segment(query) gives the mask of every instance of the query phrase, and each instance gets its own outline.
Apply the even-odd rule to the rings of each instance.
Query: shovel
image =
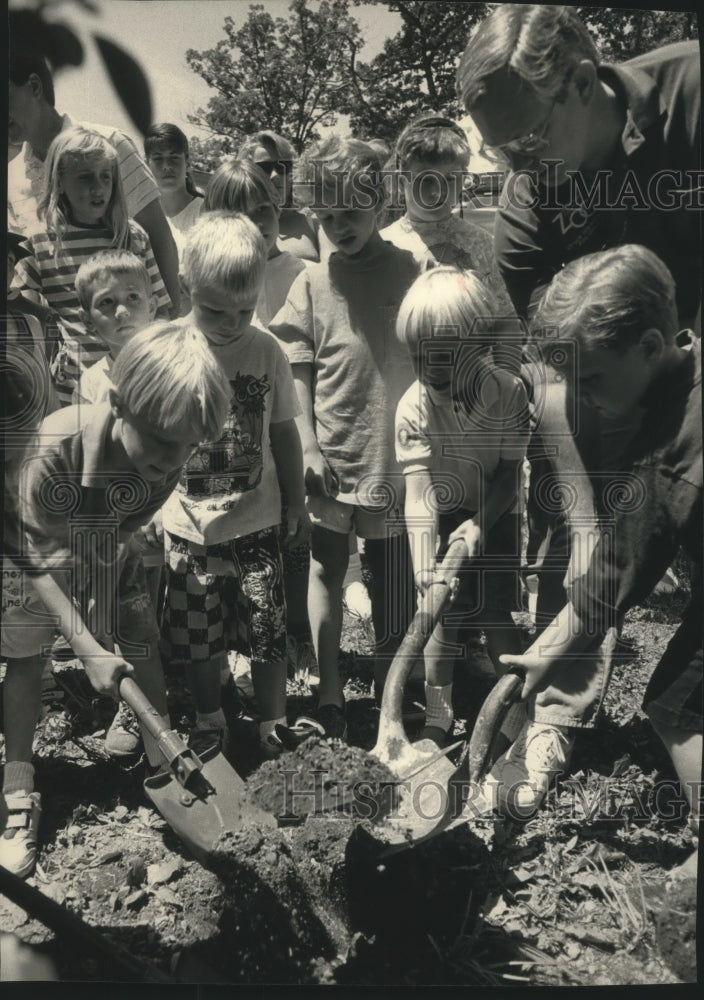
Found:
[[[467,554],[465,542],[459,539],[452,543],[425,594],[390,667],[383,694],[377,743],[371,752],[398,778],[396,806],[373,836],[362,826],[356,832],[363,838],[375,841],[378,857],[393,854],[423,842],[467,820],[465,809],[471,791],[473,799],[471,806],[475,814],[491,813],[491,807],[478,792],[478,785],[493,760],[494,747],[503,720],[520,693],[522,681],[518,674],[508,673],[499,680],[484,703],[474,728],[469,747],[455,765],[446,756],[453,747],[440,754],[434,741],[426,740],[411,744],[406,734],[402,718],[403,693],[408,676],[456,591],[456,574]]]
[[[231,766],[216,745],[198,757],[176,733],[163,725],[156,710],[131,678],[123,676],[119,686],[120,695],[134,712],[139,721],[155,740],[168,768],[144,780],[145,792],[155,807],[197,860],[206,867],[221,838],[240,829],[246,824],[276,826],[276,819],[246,799],[244,781]]]

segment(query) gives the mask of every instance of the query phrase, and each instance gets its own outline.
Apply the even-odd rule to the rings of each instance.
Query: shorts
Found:
[[[133,651],[130,645],[148,643],[158,637],[159,632],[155,614],[148,590],[144,565],[136,548],[131,542],[127,547],[118,582],[118,600],[108,608],[95,606],[91,589],[87,589],[81,604],[83,617],[98,641],[103,641],[107,636],[118,644],[124,656],[139,655],[139,650]],[[32,583],[32,576],[20,569],[7,557],[3,557],[3,582],[1,651],[3,656],[15,659],[38,655],[50,657],[52,646],[59,628],[45,608]],[[64,588],[68,593],[68,574],[65,574]]]
[[[286,576],[302,576],[308,574],[310,567],[310,545],[309,540],[294,548],[284,546],[287,538],[286,515],[288,507],[286,496],[282,489],[281,495],[282,511],[281,515],[282,521],[279,536],[282,557],[283,571]]]
[[[205,662],[233,648],[241,648],[256,663],[278,663],[286,658],[286,612],[283,585],[283,572],[277,525],[230,541],[205,546],[165,532],[166,571],[166,588],[162,632],[163,652],[175,662]]]
[[[521,598],[519,574],[521,538],[521,516],[517,513],[507,513],[500,518],[489,532],[483,552],[469,564],[467,570],[459,573],[459,590],[449,611],[448,624],[460,624],[452,619],[461,612],[464,617],[499,611],[517,611],[521,605]],[[440,546],[438,552],[439,563],[447,551],[449,534],[472,516],[471,512],[460,512],[440,514],[439,524]]]
[[[164,563],[164,549],[163,544],[156,546],[150,544],[145,538],[141,531],[136,531],[133,537],[136,547],[142,558],[143,563],[146,568],[159,567],[163,567]]]
[[[653,722],[685,731],[702,732],[703,671],[701,602],[702,598],[701,577],[692,583],[692,599],[683,616],[682,622],[667,646],[649,681],[644,697],[642,707]]]
[[[373,539],[382,539],[406,532],[402,509],[398,507],[377,511],[364,507],[340,501],[333,497],[308,496],[305,501],[313,527],[322,527],[340,534],[348,534],[354,530],[358,538]]]

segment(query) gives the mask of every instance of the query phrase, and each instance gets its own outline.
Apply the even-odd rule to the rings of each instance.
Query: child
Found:
[[[8,659],[3,694],[6,762],[2,786],[9,817],[0,845],[0,863],[22,877],[30,874],[35,864],[40,795],[34,789],[34,770],[31,763],[32,741],[39,710],[45,651],[50,650],[57,623],[97,692],[117,698],[120,676],[132,673],[164,723],[169,726],[164,680],[158,652],[158,630],[153,609],[146,593],[142,563],[131,542],[133,533],[152,516],[172,491],[183,463],[203,438],[218,436],[229,403],[229,387],[202,336],[194,328],[159,322],[136,335],[122,351],[111,372],[114,388],[107,404],[64,408],[48,416],[9,485],[20,475],[20,488],[7,495],[4,582],[2,655]],[[163,762],[155,741],[144,731],[143,738],[150,767],[155,769]],[[122,578],[116,629],[111,627],[116,580],[120,569]],[[86,610],[93,615],[95,638],[86,625]],[[112,651],[114,640],[121,645],[120,655]]]
[[[278,248],[278,242],[281,211],[276,190],[257,164],[247,159],[231,159],[224,162],[213,175],[207,189],[203,211],[236,212],[247,216],[258,228],[264,240],[267,256],[264,278],[255,308],[254,321],[257,325],[266,327],[285,302],[290,287],[296,277],[306,266],[302,259]]]
[[[306,266],[302,259],[279,249],[278,241],[281,212],[277,192],[257,163],[246,159],[231,159],[222,164],[214,174],[208,187],[204,207],[206,211],[237,212],[247,216],[258,228],[265,242],[267,258],[263,281],[257,300],[253,322],[265,328],[283,305],[294,279]],[[306,603],[310,557],[309,546],[291,547],[287,545],[282,548],[288,629],[287,644],[288,673],[292,676],[310,676],[315,670]],[[249,685],[249,676],[240,657],[237,670],[237,683],[246,689]],[[287,499],[282,494],[282,526],[286,520]]]
[[[107,400],[112,387],[111,372],[119,352],[128,341],[154,319],[157,303],[147,269],[140,258],[125,250],[105,250],[93,255],[81,264],[76,275],[75,287],[80,309],[80,319],[89,334],[97,335],[109,352],[81,375],[72,398],[73,404],[91,404]]]
[[[568,264],[553,280],[540,305],[532,327],[546,361],[566,374],[576,392],[593,408],[614,420],[639,405],[643,413],[642,423],[620,466],[627,501],[621,506],[613,493],[610,522],[605,522],[587,570],[572,586],[569,602],[524,656],[503,656],[503,663],[525,670],[524,698],[536,693],[533,718],[514,745],[495,764],[488,779],[502,809],[540,805],[552,778],[564,768],[565,754],[545,753],[545,731],[552,729],[553,744],[570,740],[569,726],[585,726],[584,710],[606,686],[593,657],[584,655],[585,649],[616,629],[626,611],[647,597],[681,546],[693,563],[691,600],[678,629],[654,671],[644,697],[644,709],[666,747],[690,803],[693,825],[698,828],[702,751],[702,467],[700,342],[678,333],[674,283],[668,269],[650,250],[634,244],[592,254]],[[568,364],[569,353],[577,351],[574,365]]]
[[[380,231],[382,238],[412,252],[422,269],[439,264],[453,264],[463,270],[472,270],[493,293],[501,316],[513,317],[514,310],[495,261],[493,238],[478,226],[463,217],[461,202],[463,179],[469,163],[470,149],[466,134],[460,126],[450,119],[426,114],[413,121],[401,133],[395,146],[396,166],[406,208],[404,216]],[[520,361],[515,351],[513,359],[497,357],[499,363],[517,372]],[[453,212],[459,202],[460,215]]]
[[[205,213],[191,231],[184,249],[182,280],[193,304],[190,319],[201,330],[234,390],[224,436],[213,447],[198,450],[186,465],[178,488],[163,509],[166,557],[166,591],[163,636],[171,660],[185,663],[197,713],[196,726],[191,738],[195,750],[225,741],[226,722],[220,701],[221,674],[228,672],[227,654],[234,629],[240,624],[248,632],[254,689],[261,716],[260,745],[263,757],[275,757],[283,750],[275,726],[286,726],[286,611],[283,594],[279,531],[281,517],[279,483],[288,497],[287,542],[294,546],[306,540],[309,530],[304,499],[301,446],[294,419],[298,409],[290,366],[274,337],[251,323],[265,268],[266,251],[262,235],[247,218],[223,213]],[[238,603],[244,622],[236,621]]]
[[[521,652],[520,633],[509,612],[516,607],[521,538],[519,491],[527,438],[527,398],[521,380],[494,364],[489,333],[497,305],[493,296],[474,274],[441,265],[419,276],[403,300],[397,320],[397,336],[408,350],[418,379],[401,398],[396,415],[396,455],[404,471],[406,487],[405,511],[416,583],[422,594],[428,586],[436,560],[440,561],[452,539],[464,538],[470,557],[465,572],[461,573],[462,586],[450,612],[436,628],[424,651],[426,674],[426,722],[420,737],[445,746],[453,722],[452,699],[453,655],[461,636],[458,608],[465,610],[462,624],[481,624],[486,632],[488,651],[496,668],[500,652]]]
[[[87,331],[98,335],[110,352],[81,375],[72,397],[73,405],[86,405],[108,401],[112,389],[111,372],[119,352],[129,339],[146,327],[155,316],[156,299],[152,292],[149,275],[143,262],[131,252],[123,250],[101,251],[82,263],[76,275],[76,292],[80,305],[80,317]],[[135,534],[135,543],[141,554],[146,573],[148,592],[158,617],[159,592],[163,567],[163,537],[159,540],[160,515],[158,511],[152,520]],[[140,750],[141,738],[138,723],[128,706],[123,703],[106,734],[104,746],[108,753],[119,758],[128,758]]]
[[[46,225],[46,232],[33,235],[26,240],[33,255],[20,263],[15,281],[21,289],[41,294],[57,314],[62,344],[53,363],[53,375],[62,405],[69,404],[79,375],[106,354],[107,349],[97,334],[89,333],[80,319],[80,307],[75,290],[75,276],[81,262],[101,249],[114,248],[129,249],[143,259],[149,274],[159,313],[169,314],[170,302],[144,229],[128,218],[120,180],[116,150],[102,136],[81,126],[74,126],[61,132],[49,147],[45,167],[47,183],[40,209]]]
[[[155,123],[148,128],[144,140],[145,159],[153,174],[160,192],[162,205],[180,254],[186,235],[197,219],[203,206],[203,194],[196,186],[190,173],[188,137],[175,125],[170,123]]]
[[[303,411],[299,420],[304,453],[309,512],[313,523],[311,574],[308,607],[320,675],[318,707],[310,721],[326,736],[344,738],[346,731],[343,691],[337,663],[342,625],[342,586],[349,558],[349,533],[354,529],[365,541],[365,554],[372,578],[372,604],[378,665],[377,692],[408,622],[411,584],[401,509],[403,484],[393,457],[393,418],[398,401],[413,379],[411,361],[395,339],[393,326],[400,301],[418,272],[412,255],[382,241],[377,228],[377,215],[384,202],[380,157],[373,148],[357,140],[332,137],[302,157],[301,178],[323,230],[337,250],[327,262],[307,267],[292,285],[287,302],[269,327],[285,344]]]
[[[162,206],[180,257],[187,233],[197,220],[204,205],[203,194],[196,186],[190,172],[188,139],[176,125],[169,123],[157,123],[150,126],[145,134],[144,149],[146,161],[153,174],[160,192]],[[191,305],[181,289],[180,302],[180,315],[186,315]]]
[[[293,203],[293,173],[295,158],[295,151],[291,143],[282,136],[270,130],[262,130],[247,137],[237,152],[237,158],[254,162],[274,187],[281,210],[278,241],[281,249],[305,261],[317,262],[322,259],[319,226],[313,216],[296,208]]]

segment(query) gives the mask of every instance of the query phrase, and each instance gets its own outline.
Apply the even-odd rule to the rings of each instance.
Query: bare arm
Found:
[[[335,483],[335,476],[320,450],[315,432],[313,413],[313,365],[308,363],[293,363],[292,370],[297,394],[302,413],[296,419],[302,448],[305,486],[309,495],[330,496]]]
[[[159,198],[152,201],[136,214],[135,219],[146,231],[165,286],[172,301],[171,318],[179,316],[180,306],[179,264],[177,248],[167,219],[163,211]]]
[[[421,594],[425,591],[432,577],[438,540],[438,514],[435,502],[431,473],[425,469],[408,473],[405,477],[405,517],[409,540],[415,582]]]
[[[82,661],[91,684],[98,693],[110,695],[115,699],[119,698],[118,687],[119,681],[122,676],[134,673],[134,668],[120,656],[108,651],[91,635],[81,614],[53,576],[48,573],[32,579],[33,585],[49,613],[58,617],[60,630],[78,658]]]
[[[311,528],[309,518],[305,508],[305,492],[303,474],[303,461],[300,437],[295,420],[291,419],[270,424],[270,442],[280,484],[286,496],[287,502],[287,537],[286,544],[295,547],[304,543],[310,534]]]

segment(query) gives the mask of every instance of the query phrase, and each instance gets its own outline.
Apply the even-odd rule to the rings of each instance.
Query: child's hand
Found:
[[[142,536],[148,545],[157,548],[163,547],[164,533],[161,509],[154,514],[150,522],[140,528]]]
[[[307,511],[303,508],[289,507],[287,511],[286,524],[287,534],[283,544],[286,549],[290,549],[295,548],[307,542],[311,534],[312,526]]]
[[[134,667],[119,655],[105,651],[101,654],[85,656],[82,659],[87,677],[98,694],[108,695],[117,701],[119,697],[119,682],[123,676],[134,674]]]
[[[477,555],[480,549],[482,538],[482,534],[481,530],[473,520],[469,519],[463,523],[451,533],[448,540],[448,545],[457,540],[463,540],[467,548],[467,558],[471,560]],[[460,569],[464,560],[460,560],[456,568]]]
[[[337,478],[319,449],[309,451],[304,454],[305,484],[308,495],[323,497],[329,497],[333,489],[337,484]]]

